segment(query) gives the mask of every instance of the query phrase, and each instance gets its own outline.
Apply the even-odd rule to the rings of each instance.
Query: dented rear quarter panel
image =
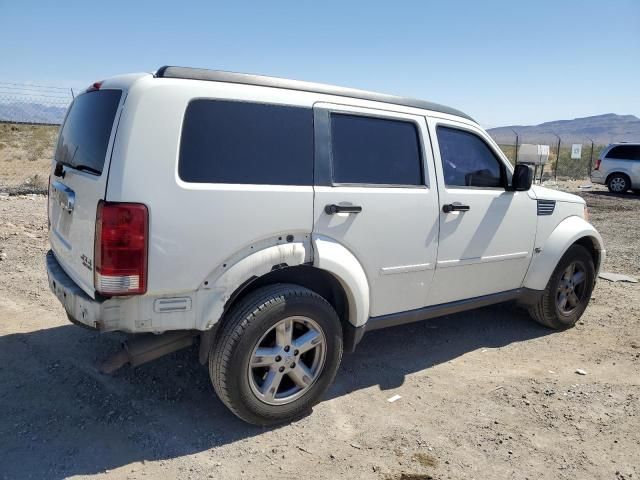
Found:
[[[313,186],[297,186],[191,183],[183,182],[178,175],[178,161],[182,123],[187,104],[194,98],[223,98],[311,106],[312,100],[283,91],[276,91],[267,96],[256,87],[242,86],[184,80],[157,79],[150,76],[139,79],[130,89],[121,120],[111,165],[107,194],[108,201],[141,202],[149,207],[148,295],[171,295],[198,290],[213,269],[228,262],[234,256],[265,240],[293,235],[296,239],[311,234],[313,205]]]

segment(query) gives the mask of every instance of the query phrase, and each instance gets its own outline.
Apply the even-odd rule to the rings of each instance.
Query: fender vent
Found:
[[[552,215],[555,209],[556,201],[552,200],[537,200],[537,215],[541,216],[548,215]]]

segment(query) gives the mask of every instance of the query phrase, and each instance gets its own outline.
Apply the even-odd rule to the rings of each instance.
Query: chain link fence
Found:
[[[600,153],[606,145],[596,143],[586,138],[582,139],[575,137],[539,136],[528,138],[524,136],[518,136],[517,141],[515,135],[512,143],[505,140],[504,136],[495,136],[494,139],[513,165],[519,161],[518,155],[521,151],[523,145],[540,145],[547,146],[549,153],[547,163],[536,169],[537,181],[547,181],[553,179],[569,180],[586,179],[590,176],[591,171]],[[579,145],[579,154],[572,156],[572,150],[575,145]]]
[[[0,193],[20,194],[25,193],[46,193],[48,174],[59,127],[63,120],[67,108],[74,96],[71,89],[62,87],[0,82]]]

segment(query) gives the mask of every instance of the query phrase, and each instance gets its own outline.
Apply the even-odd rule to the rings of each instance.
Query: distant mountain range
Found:
[[[4,103],[0,102],[0,121],[38,123],[46,123],[59,124],[63,121],[67,108],[66,106],[55,106],[38,103],[18,102]]]
[[[533,126],[514,125],[489,129],[488,133],[499,143],[513,144],[515,140],[514,129],[518,134],[520,143],[530,143],[553,144],[557,141],[554,133],[560,136],[564,144],[571,143],[587,143],[589,138],[593,139],[596,144],[607,144],[615,142],[640,142],[640,119],[633,115],[619,115],[611,113],[601,115],[565,120],[552,121]]]

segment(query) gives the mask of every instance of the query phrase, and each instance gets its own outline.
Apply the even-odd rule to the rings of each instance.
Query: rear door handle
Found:
[[[449,213],[454,211],[458,211],[465,212],[470,210],[470,206],[466,205],[459,204],[455,204],[451,203],[453,204],[447,204],[443,205],[442,210],[445,213]]]
[[[362,207],[360,206],[350,205],[346,206],[333,204],[325,205],[325,214],[332,215],[338,213],[350,213],[356,214],[362,212]]]

